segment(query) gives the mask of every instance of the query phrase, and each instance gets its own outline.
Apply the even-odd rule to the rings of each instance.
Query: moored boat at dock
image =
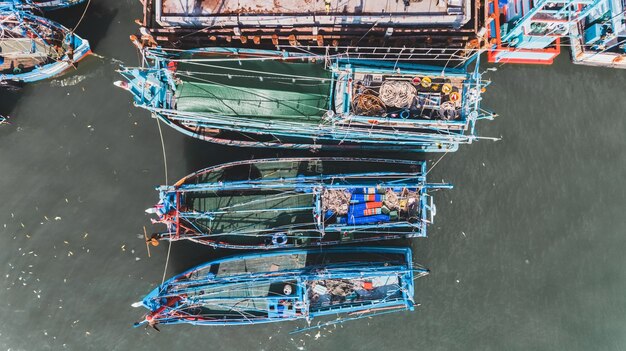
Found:
[[[142,302],[132,305],[146,307],[150,311],[136,326],[145,325],[154,327],[158,325],[186,323],[196,325],[243,325],[298,320],[308,321],[320,316],[337,315],[345,319],[330,322],[334,324],[353,319],[372,317],[378,314],[414,310],[414,279],[427,275],[429,271],[419,266],[414,266],[410,248],[345,247],[324,249],[291,250],[246,254],[213,261],[193,268],[166,281],[147,295]]]
[[[459,69],[402,63],[392,60],[361,60],[342,55],[321,56],[272,51],[222,48],[206,48],[173,53],[150,49],[144,50],[147,66],[143,68],[124,68],[120,72],[126,81],[115,83],[133,94],[136,105],[147,110],[178,131],[196,138],[216,143],[240,146],[275,147],[302,149],[364,149],[445,152],[455,151],[460,144],[466,144],[478,139],[473,128],[479,119],[493,118],[493,114],[480,107],[481,95],[489,82],[481,79],[477,62],[473,72]]]
[[[448,184],[426,183],[426,162],[417,161],[349,158],[301,158],[267,159],[235,162],[208,168],[194,173],[180,180],[173,186],[158,187],[160,202],[148,211],[158,214],[157,223],[165,224],[168,230],[154,235],[151,240],[189,240],[209,246],[236,249],[271,249],[362,242],[427,236],[427,225],[433,222],[436,211],[430,191],[453,187]]]
[[[53,77],[62,73],[71,67],[75,67],[75,63],[91,53],[89,43],[61,25],[52,21],[32,14],[12,6],[0,7],[0,84],[26,82],[32,82]]]

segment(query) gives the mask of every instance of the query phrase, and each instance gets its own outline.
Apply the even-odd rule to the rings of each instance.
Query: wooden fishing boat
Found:
[[[286,159],[267,159],[235,162],[208,168],[194,173],[182,179],[172,186],[158,187],[160,202],[146,212],[155,213],[159,218],[153,222],[165,224],[168,231],[155,234],[150,241],[156,244],[161,240],[188,240],[215,247],[239,249],[269,249],[327,245],[426,236],[428,224],[433,222],[436,211],[430,191],[452,187],[448,184],[426,183],[426,162],[418,161],[342,158],[290,158]]]
[[[216,48],[207,48],[174,54],[151,50],[144,51],[149,65],[144,68],[128,68],[120,71],[126,80],[115,84],[132,93],[136,105],[147,110],[175,129],[189,136],[216,143],[239,146],[296,148],[301,149],[362,149],[449,152],[478,138],[474,129],[476,121],[494,116],[480,107],[481,95],[488,82],[481,79],[477,63],[474,71],[469,73],[465,70],[378,61],[349,59],[341,56],[323,56],[300,55],[272,51]]]
[[[248,254],[212,261],[189,270],[166,281],[133,306],[142,306],[150,310],[142,321],[135,324],[155,327],[160,324],[227,325],[255,324],[296,320],[310,320],[316,317],[328,315],[339,315],[345,318],[313,327],[317,327],[380,314],[414,309],[414,279],[427,275],[429,271],[419,266],[414,267],[410,248],[345,247],[320,250],[312,249],[306,250],[300,249]]]
[[[0,84],[4,84],[20,82],[32,82],[56,76],[70,68],[75,67],[75,63],[91,53],[89,43],[59,24],[26,11],[20,10],[14,7],[0,7]]]

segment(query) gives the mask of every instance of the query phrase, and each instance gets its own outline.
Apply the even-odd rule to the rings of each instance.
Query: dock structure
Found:
[[[490,62],[512,63],[551,64],[560,51],[562,40],[570,40],[573,63],[626,68],[626,32],[624,4],[621,0],[540,0],[536,1],[524,0],[489,0],[489,34],[490,42],[488,58]]]
[[[184,49],[215,46],[317,53],[340,52],[355,56],[375,59],[385,56],[406,60],[444,61],[443,66],[447,60],[465,61],[486,44],[484,24],[487,18],[486,8],[487,0],[407,0],[386,1],[366,0],[239,0],[142,0],[144,7],[143,27],[149,32],[158,44],[166,48]]]

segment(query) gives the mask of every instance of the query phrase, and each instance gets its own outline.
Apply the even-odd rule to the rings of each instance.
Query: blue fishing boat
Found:
[[[273,249],[363,242],[427,236],[427,226],[433,222],[436,212],[431,191],[453,187],[449,184],[433,184],[426,181],[426,161],[344,158],[331,158],[296,158],[268,159],[234,162],[207,168],[185,177],[172,186],[162,186],[158,188],[160,200],[156,206],[146,210],[159,216],[154,222],[164,224],[167,230],[153,235],[150,242],[157,245],[159,240],[188,240],[209,246],[234,249]]]
[[[476,62],[474,70],[467,73],[466,66],[459,69],[377,60],[351,59],[340,54],[323,56],[273,51],[214,47],[180,52],[164,51],[160,49],[143,49],[146,67],[121,69],[120,73],[126,80],[115,83],[132,93],[135,103],[178,131],[199,139],[222,144],[252,147],[277,147],[299,149],[360,149],[450,152],[479,138],[475,132],[475,123],[481,119],[492,118],[493,114],[480,107],[481,95],[489,82],[482,79]]]
[[[248,254],[213,261],[193,268],[166,281],[133,306],[146,307],[149,311],[142,321],[135,324],[155,327],[159,325],[184,323],[196,325],[237,325],[302,320],[309,321],[317,317],[329,315],[339,315],[345,318],[322,325],[328,325],[384,313],[414,310],[414,279],[427,275],[429,270],[419,266],[414,266],[410,248],[345,247],[320,250],[288,250]]]
[[[61,25],[52,21],[23,10],[10,4],[4,5],[0,4],[0,85],[24,82],[24,83],[37,81],[56,76],[73,67],[79,61],[91,53],[89,43]]]

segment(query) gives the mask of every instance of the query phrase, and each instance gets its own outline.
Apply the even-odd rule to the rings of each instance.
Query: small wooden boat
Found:
[[[248,254],[212,261],[189,270],[166,281],[133,306],[142,306],[150,310],[144,319],[134,326],[145,325],[155,327],[160,324],[227,325],[255,324],[293,320],[310,320],[318,316],[333,315],[342,315],[348,318],[330,322],[330,324],[387,313],[414,309],[414,279],[427,275],[429,270],[419,266],[414,267],[410,248],[343,247],[326,249],[288,250]]]
[[[89,43],[59,24],[42,17],[36,16],[29,12],[20,10],[14,7],[0,7],[0,84],[4,84],[20,82],[32,82],[53,77],[72,67],[91,52]]]
[[[433,222],[436,211],[429,191],[444,188],[451,188],[450,184],[432,184],[426,182],[426,162],[420,161],[345,158],[288,158],[284,159],[267,159],[235,162],[208,168],[185,177],[172,186],[159,186],[160,202],[146,211],[159,215],[155,223],[165,223],[167,231],[153,235],[151,240],[155,245],[160,240],[188,240],[215,247],[239,249],[268,249],[313,246],[426,236],[427,225]]]

